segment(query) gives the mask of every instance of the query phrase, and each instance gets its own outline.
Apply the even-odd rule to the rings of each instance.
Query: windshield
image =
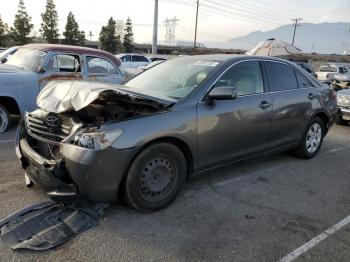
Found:
[[[155,97],[167,97],[179,100],[180,99],[188,95],[205,80],[210,73],[220,63],[212,61],[199,61],[192,58],[180,58],[167,61],[148,70],[127,82],[125,85],[129,90]]]
[[[5,63],[7,64],[16,66],[21,67],[35,71],[37,71],[39,67],[40,66],[41,66],[47,54],[46,52],[24,48],[19,48],[13,55],[9,56],[6,62]]]

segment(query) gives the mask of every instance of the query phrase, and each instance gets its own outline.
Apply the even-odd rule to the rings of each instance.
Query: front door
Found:
[[[245,61],[235,65],[230,69],[218,80],[214,86],[231,86],[236,87],[238,95],[236,99],[230,100],[219,100],[209,103],[204,101],[198,104],[197,112],[198,116],[198,136],[199,164],[201,169],[214,165],[221,164],[259,153],[269,148],[269,139],[271,128],[272,103],[269,94],[265,91],[263,78],[259,61]]]

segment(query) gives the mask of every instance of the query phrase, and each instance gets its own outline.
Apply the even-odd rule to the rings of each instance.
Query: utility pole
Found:
[[[154,15],[153,35],[152,50],[152,54],[155,55],[157,54],[157,44],[158,26],[158,0],[155,0]]]
[[[296,31],[297,26],[301,26],[299,23],[299,21],[303,20],[303,18],[294,18],[290,19],[294,22],[294,29],[293,34],[292,45],[294,46],[295,37]]]
[[[196,51],[197,39],[197,34],[198,20],[199,4],[199,0],[197,0],[196,15],[195,30],[194,42],[193,51],[193,55],[196,55]]]

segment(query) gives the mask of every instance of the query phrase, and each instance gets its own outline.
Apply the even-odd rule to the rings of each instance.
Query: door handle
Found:
[[[308,97],[310,100],[315,98],[317,96],[315,94],[311,93],[310,94],[309,92]]]
[[[262,101],[259,106],[261,109],[265,109],[271,106],[271,103],[270,103],[266,101]]]

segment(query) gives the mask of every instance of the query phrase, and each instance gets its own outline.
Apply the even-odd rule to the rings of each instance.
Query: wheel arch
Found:
[[[154,139],[150,141],[149,141],[140,147],[131,159],[126,169],[124,170],[120,184],[121,186],[124,182],[128,172],[136,157],[145,149],[150,146],[154,144],[161,143],[169,143],[176,146],[183,154],[186,160],[187,166],[187,179],[194,171],[194,156],[192,151],[186,142],[183,141],[183,140],[176,137],[168,136],[164,136],[166,137],[162,137]]]
[[[329,128],[331,121],[330,117],[329,116],[326,112],[322,111],[319,111],[315,113],[311,118],[312,119],[316,117],[319,117],[322,121],[324,123],[325,131],[325,135],[326,135],[329,129]]]
[[[0,104],[5,107],[10,114],[14,114],[19,115],[21,114],[21,111],[19,105],[16,100],[16,99],[10,96],[0,96]]]

